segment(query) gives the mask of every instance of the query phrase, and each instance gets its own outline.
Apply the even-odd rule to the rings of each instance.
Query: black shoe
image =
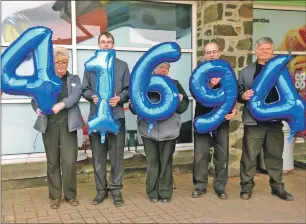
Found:
[[[247,192],[241,191],[240,194],[240,198],[244,200],[249,200],[251,198],[252,194],[252,192]]]
[[[272,195],[277,196],[281,199],[287,201],[293,201],[293,196],[285,190],[282,187],[281,189],[273,190],[271,192]]]
[[[93,205],[97,205],[101,203],[106,199],[108,198],[108,193],[107,193],[103,195],[98,195],[93,199],[92,204]]]
[[[163,203],[169,203],[171,200],[171,198],[165,198],[161,200]]]
[[[124,204],[124,200],[123,200],[121,192],[117,193],[112,195],[113,199],[113,203],[118,207],[123,206]]]
[[[206,189],[202,190],[198,189],[195,189],[192,193],[192,197],[195,198],[201,197],[202,194],[206,194],[207,192],[207,190]]]
[[[160,201],[159,200],[158,198],[150,198],[150,200],[152,203],[156,203]]]
[[[215,192],[217,195],[219,199],[227,199],[228,197],[226,192],[221,192],[215,191]]]

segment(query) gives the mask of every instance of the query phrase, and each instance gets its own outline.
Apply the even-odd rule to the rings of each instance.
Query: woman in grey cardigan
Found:
[[[70,74],[67,70],[69,58],[68,49],[61,47],[56,47],[54,50],[55,68],[57,75],[61,78],[63,85],[61,92],[59,93],[57,103],[52,107],[53,113],[52,115],[43,115],[33,99],[31,103],[34,110],[38,115],[34,128],[42,133],[43,141],[46,153],[47,161],[47,176],[49,192],[49,198],[51,199],[51,203],[50,207],[57,210],[60,206],[60,202],[62,195],[62,181],[63,183],[64,198],[71,206],[77,206],[79,203],[76,198],[76,174],[77,152],[78,148],[77,141],[77,130],[83,128],[84,122],[78,105],[82,92],[80,78],[76,75]],[[63,177],[61,177],[61,168]]]
[[[146,190],[149,198],[152,203],[156,203],[160,200],[164,203],[170,202],[173,192],[173,175],[172,168],[173,154],[175,150],[176,142],[180,132],[181,124],[181,119],[180,115],[187,110],[189,103],[188,97],[180,83],[176,80],[173,80],[178,88],[180,101],[180,106],[174,115],[165,120],[157,122],[154,126],[152,132],[148,134],[148,125],[147,121],[142,120],[138,117],[137,121],[138,125],[138,130],[143,140],[145,155],[146,153],[147,169]],[[170,65],[169,63],[162,63],[154,70],[154,74],[158,74],[167,76],[169,71]],[[155,92],[149,92],[148,95],[152,102],[159,102],[159,94]],[[130,103],[129,108],[134,115],[135,111]]]

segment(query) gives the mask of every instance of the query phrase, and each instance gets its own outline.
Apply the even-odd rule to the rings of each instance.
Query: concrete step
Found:
[[[13,189],[29,188],[43,186],[47,185],[46,173],[47,167],[45,153],[36,153],[38,154],[11,156],[2,156],[2,163],[1,167],[2,177],[2,189],[6,190]],[[138,147],[137,152],[133,151],[125,151],[124,158],[124,163],[125,169],[124,178],[129,178],[142,176],[146,175],[146,161],[143,147]],[[177,173],[188,172],[192,172],[194,156],[192,144],[186,144],[176,148],[173,161],[173,172]],[[92,157],[91,151],[88,149],[85,155],[82,151],[79,155],[79,160],[77,164],[77,180],[81,183],[92,181],[94,181]],[[230,147],[229,166],[229,176],[239,176],[241,149]],[[305,155],[306,153],[305,141],[298,141],[294,146],[294,155]],[[211,176],[214,172],[213,165],[211,162],[209,170]],[[110,165],[108,161],[107,167],[108,173],[110,170]]]
[[[1,166],[2,176],[2,189],[5,190],[14,189],[29,188],[43,186],[47,186],[47,180],[46,176],[47,166],[46,161],[37,161],[35,162],[16,163],[6,164]],[[129,178],[143,176],[146,174],[146,163],[145,156],[137,152],[127,152],[125,154],[124,165],[125,169],[124,178]],[[173,162],[173,168],[174,172],[188,172],[192,171],[193,156],[193,152],[190,150],[187,151],[177,152]],[[77,162],[77,181],[81,183],[92,181],[94,181],[93,164],[91,153],[87,153],[89,154],[87,159]],[[109,160],[107,164],[107,170],[109,174],[110,168]],[[132,156],[126,154],[132,154]]]

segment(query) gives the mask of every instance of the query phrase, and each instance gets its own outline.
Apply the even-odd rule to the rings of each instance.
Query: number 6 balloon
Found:
[[[136,64],[132,71],[130,79],[129,91],[130,97],[133,107],[140,118],[146,120],[149,124],[148,133],[152,131],[153,126],[156,121],[164,120],[173,115],[176,111],[179,105],[179,100],[178,91],[173,81],[168,77],[160,75],[151,75],[156,66],[164,62],[173,62],[179,60],[181,53],[179,45],[174,42],[164,42],[153,47],[142,56]],[[149,92],[158,92],[160,95],[160,101],[157,103],[152,103],[147,94]]]

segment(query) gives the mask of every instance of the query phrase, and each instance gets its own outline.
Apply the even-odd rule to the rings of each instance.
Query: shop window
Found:
[[[31,27],[38,26],[44,26],[50,28],[53,32],[52,38],[53,44],[72,45],[71,18],[70,1],[2,1],[1,13],[2,17],[2,26],[1,39],[2,43],[11,43],[26,30]]]
[[[110,31],[116,38],[116,47],[123,47],[148,48],[162,42],[171,41],[175,41],[180,44],[181,48],[191,49],[191,5],[142,1],[76,1],[77,39],[77,44],[85,46],[97,46],[97,38],[100,33],[104,31]]]

